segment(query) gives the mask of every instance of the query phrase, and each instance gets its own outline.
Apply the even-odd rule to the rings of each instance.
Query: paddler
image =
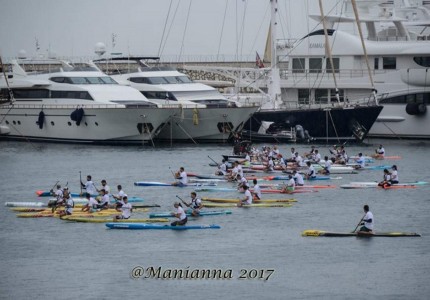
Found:
[[[390,183],[393,184],[398,184],[399,182],[397,167],[398,166],[394,165],[392,166],[392,170],[390,174]]]
[[[74,202],[71,196],[67,188],[67,190],[64,191],[64,195],[63,197],[65,204],[65,209],[62,211],[60,211],[60,217],[67,215],[72,215],[74,206]]]
[[[218,169],[215,173],[215,175],[223,175],[223,176],[227,174],[227,168],[226,161],[227,160],[223,159],[221,165],[218,165]]]
[[[192,191],[190,195],[191,195],[191,201],[192,202],[188,203],[181,199],[182,203],[188,207],[190,207],[192,211],[191,212],[192,215],[194,216],[198,216],[200,213],[200,211],[203,207],[202,201],[199,197],[198,199],[196,192]]]
[[[382,144],[376,149],[375,150],[375,158],[382,159],[383,159],[385,154],[385,150],[382,145]]]
[[[253,186],[253,191],[252,196],[253,194],[253,200],[255,200],[257,201],[262,199],[261,194],[261,189],[257,182],[257,180],[255,177],[253,180],[254,188]]]
[[[176,217],[178,220],[171,223],[171,226],[184,225],[187,223],[187,217],[185,212],[182,206],[179,202],[175,202],[174,205],[176,211],[171,213],[171,215]]]
[[[391,184],[391,180],[390,171],[389,173],[388,169],[384,169],[383,172],[384,172],[383,176],[383,180],[377,184],[379,185],[377,186],[380,186],[384,188],[389,187]]]
[[[102,187],[99,191],[97,188],[97,190],[100,194],[102,190],[106,190],[105,191],[109,196],[110,192],[110,188],[107,184],[107,181],[104,179],[101,181]]]
[[[88,193],[91,195],[95,195],[97,194],[97,190],[93,182],[92,181],[92,177],[91,175],[87,175],[87,180],[84,184],[81,180],[82,189],[83,187],[86,191]]]
[[[332,162],[328,157],[329,156],[325,156],[324,158],[325,162],[324,163],[324,167],[321,171],[322,174],[326,175],[330,175],[330,173]]]
[[[54,211],[58,203],[63,201],[63,191],[60,184],[57,184],[56,189],[54,192],[51,188],[50,193],[54,198],[55,196],[55,200],[50,200],[48,203],[48,207],[52,207]]]
[[[87,203],[83,206],[81,210],[84,211],[91,212],[95,212],[93,211],[97,210],[98,203],[97,200],[90,195],[90,193],[86,193],[85,196],[88,201],[88,203]]]
[[[288,181],[282,190],[283,194],[284,193],[290,194],[294,192],[295,188],[295,181],[293,177],[293,175],[289,174],[288,177],[289,178]]]
[[[121,207],[116,209],[117,211],[121,212],[121,215],[116,215],[113,220],[115,222],[116,220],[123,219],[129,219],[131,215],[132,211],[132,207],[131,203],[128,202],[128,197],[126,196],[124,196],[122,200],[123,202],[122,206]]]
[[[114,195],[113,196],[113,197],[116,201],[116,208],[120,208],[124,203],[123,202],[124,195],[125,197],[127,196],[123,190],[121,185],[117,185],[118,194]]]
[[[237,206],[248,205],[252,204],[253,200],[253,197],[247,185],[243,187],[244,191],[244,198],[242,199],[238,199],[240,200]]]
[[[110,200],[109,195],[107,191],[103,189],[101,189],[100,192],[102,196],[101,203],[97,205],[97,208],[102,209],[107,209],[109,208],[109,204]]]
[[[365,214],[360,225],[363,225],[360,229],[359,231],[366,232],[373,232],[373,224],[374,226],[373,214],[369,211],[369,207],[368,205],[364,205],[363,209],[364,209]]]
[[[247,186],[249,189],[249,184],[245,176],[242,177],[239,173],[237,176],[238,182],[239,180],[238,186],[238,190],[244,189],[244,186]]]
[[[187,185],[188,183],[187,173],[185,171],[184,167],[180,167],[179,171],[175,173],[175,178],[179,180],[178,181],[171,184],[175,186],[180,186],[182,187]]]
[[[358,165],[357,164],[356,169],[364,169],[365,167],[365,158],[364,158],[362,153],[360,152],[358,155],[358,159],[357,157],[356,162]]]
[[[293,173],[293,178],[295,182],[295,185],[300,186],[304,186],[304,180],[302,175],[296,170],[294,170]]]
[[[306,179],[315,179],[316,177],[316,173],[314,168],[310,161],[307,161],[306,164],[308,166],[308,170],[306,174]]]

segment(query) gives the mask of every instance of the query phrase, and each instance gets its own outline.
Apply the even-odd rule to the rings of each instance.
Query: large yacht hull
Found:
[[[354,139],[359,141],[363,140],[377,118],[382,109],[382,106],[356,106],[352,107],[335,107],[322,109],[278,110],[261,110],[253,115],[247,123],[246,121],[245,129],[255,131],[257,131],[263,121],[270,122],[274,122],[269,128],[268,133],[273,133],[297,129],[297,124],[302,127],[303,131],[307,130],[310,138],[305,138],[309,140],[314,140],[324,142],[346,140]]]
[[[71,114],[77,106],[65,105],[44,105],[28,105],[20,104],[18,105],[0,105],[0,112],[1,125],[4,133],[0,135],[1,139],[33,141],[75,143],[108,144],[143,144],[152,141],[161,128],[161,124],[165,122],[176,110],[167,108],[127,108],[123,106],[93,105],[89,107],[84,107],[84,114],[79,125],[71,119]],[[43,127],[39,126],[39,115],[42,110],[44,114]]]
[[[252,107],[240,107],[218,108],[211,107],[195,109],[188,108],[177,111],[163,126],[161,131],[157,136],[157,141],[202,142],[227,142],[231,137],[233,132],[239,132],[245,123],[258,108],[256,105]]]
[[[373,125],[368,135],[370,137],[393,138],[430,139],[430,115],[428,111],[430,105],[427,105],[425,113],[411,114],[406,113],[406,104],[384,104],[382,111]]]

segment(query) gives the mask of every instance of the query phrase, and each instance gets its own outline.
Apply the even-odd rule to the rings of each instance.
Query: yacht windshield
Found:
[[[117,82],[110,77],[108,76],[105,76],[101,77],[54,77],[49,79],[52,81],[61,83],[78,84],[117,84]]]

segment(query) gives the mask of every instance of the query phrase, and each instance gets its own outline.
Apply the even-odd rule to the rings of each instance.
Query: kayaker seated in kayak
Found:
[[[105,191],[109,196],[110,192],[110,188],[107,184],[107,182],[104,178],[101,182],[102,186],[103,187],[99,190],[98,188],[97,191],[99,193],[103,192],[102,191],[102,190],[106,190]]]
[[[304,153],[304,157],[306,157],[308,159],[313,160],[315,153],[315,146],[313,145],[312,144],[311,149],[309,153]]]
[[[179,171],[175,173],[175,178],[179,180],[173,183],[172,184],[172,185],[177,186],[186,186],[188,183],[187,174],[184,169],[184,167],[180,167]]]
[[[119,208],[124,204],[123,201],[124,196],[127,196],[123,190],[121,185],[119,185],[117,186],[118,194],[114,195],[112,195],[115,200],[116,200],[115,207],[115,208]]]
[[[132,211],[132,207],[131,203],[128,202],[128,197],[126,196],[124,196],[122,200],[123,202],[122,206],[121,207],[116,209],[117,211],[121,212],[121,215],[116,215],[113,220],[115,222],[116,220],[123,219],[129,219],[131,215]]]
[[[320,173],[326,175],[330,175],[330,173],[332,162],[328,157],[329,156],[325,156],[324,159],[325,160],[324,165],[324,167],[321,171],[320,169]]]
[[[295,148],[291,148],[291,154],[290,158],[287,159],[287,162],[295,162],[295,156],[296,158],[295,153],[296,153]]]
[[[355,169],[364,169],[365,167],[365,159],[362,153],[360,153],[359,152],[358,157],[356,160],[357,165],[355,165]]]
[[[179,202],[175,202],[174,205],[176,211],[171,213],[171,215],[179,219],[178,220],[171,223],[171,226],[184,225],[187,223],[187,218],[186,214],[184,210]]]
[[[296,152],[295,155],[294,159],[295,167],[299,168],[300,166],[301,168],[303,160],[302,157],[298,154],[300,153]]]
[[[293,178],[295,182],[295,185],[300,186],[304,186],[304,180],[302,174],[301,174],[296,170],[294,170],[292,176],[293,174]]]
[[[359,225],[363,225],[360,229],[359,231],[364,232],[368,232],[372,233],[373,231],[373,223],[374,225],[373,214],[369,211],[369,207],[368,205],[364,205],[363,210],[364,208],[365,215],[362,220],[362,223]]]
[[[64,193],[65,209],[62,211],[60,211],[60,217],[67,215],[72,215],[74,206],[74,202],[73,199],[68,191]]]
[[[390,183],[393,184],[398,184],[399,182],[397,167],[398,166],[394,165],[392,166],[392,170],[390,174]]]
[[[109,207],[109,201],[110,203],[109,194],[105,191],[107,190],[101,189],[100,192],[102,196],[100,204],[97,205],[97,208],[100,209],[108,209]]]
[[[391,178],[390,173],[387,168],[382,171],[384,172],[383,176],[383,180],[377,184],[380,186],[384,188],[391,186]]]
[[[81,211],[93,212],[97,210],[97,207],[99,203],[88,193],[86,193],[85,196],[88,201],[81,209]]]
[[[295,188],[295,181],[293,177],[294,176],[290,174],[288,177],[289,178],[286,184],[282,189],[281,193],[285,193],[289,194],[294,192]]]
[[[253,197],[247,185],[243,187],[244,191],[244,198],[238,200],[240,200],[238,206],[248,205],[252,204],[253,200]]]
[[[202,201],[199,197],[198,199],[196,192],[192,191],[190,195],[191,195],[191,202],[189,203],[186,202],[182,200],[182,201],[187,207],[191,208],[191,214],[194,216],[198,216],[200,213],[200,211],[203,207]]]
[[[304,175],[306,175],[306,179],[315,179],[316,177],[316,173],[314,168],[311,163],[311,162],[308,161],[306,164],[308,168],[308,170],[306,174]]]
[[[375,153],[374,158],[379,159],[383,159],[385,154],[385,150],[382,145],[378,145],[380,146],[376,149],[375,148]]]
[[[267,166],[266,164],[265,172],[272,172],[274,169],[274,164],[272,156],[269,156],[268,159]]]
[[[48,203],[48,207],[52,207],[50,208],[56,207],[58,202],[62,202],[63,200],[63,191],[60,184],[57,184],[55,192],[52,188],[50,191],[51,196],[55,197],[55,200],[50,200]]]
[[[238,185],[238,190],[240,191],[244,190],[244,186],[247,186],[249,189],[249,184],[246,178],[247,177],[243,177],[239,174],[237,175]]]
[[[261,189],[257,182],[257,178],[256,180],[254,177],[253,182],[254,185],[252,194],[253,196],[253,200],[257,201],[262,199],[261,194]]]
[[[218,166],[218,170],[215,173],[215,175],[221,175],[223,176],[227,174],[227,168],[226,161],[227,160],[223,159],[221,165]]]
[[[229,182],[230,181],[236,181],[237,179],[238,173],[239,175],[238,163],[236,162],[234,162],[234,166],[227,178]]]

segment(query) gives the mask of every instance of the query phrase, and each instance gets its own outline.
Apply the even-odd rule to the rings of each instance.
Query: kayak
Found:
[[[307,189],[303,189],[295,190],[291,192],[287,192],[280,189],[261,189],[261,193],[283,193],[290,194],[297,193],[314,192],[318,192],[313,190]],[[195,191],[202,192],[239,192],[244,193],[235,188],[213,188],[207,187],[209,188],[196,188]],[[254,189],[250,189],[251,193]]]
[[[141,181],[139,182],[134,182],[134,185],[137,186],[173,186],[177,187],[196,186],[216,186],[217,184],[213,182],[205,183],[190,183],[184,186],[176,185],[175,185],[171,183],[155,182]]]
[[[48,207],[48,204],[43,202],[5,202],[5,206],[10,207],[18,207],[25,208],[23,207],[32,208],[39,208],[43,207],[44,208]],[[145,208],[156,207],[160,207],[160,205],[156,204],[135,204],[134,203],[133,208]],[[75,203],[75,208],[80,208],[84,205],[81,203]]]
[[[314,188],[315,189],[336,188],[338,187],[334,185],[305,185],[301,186],[297,185],[296,184],[295,189],[306,189],[306,188],[310,189]],[[278,187],[278,188],[283,186],[283,184],[261,184],[260,186],[261,188],[272,187]]]
[[[310,178],[308,179],[304,178],[304,180],[311,180],[309,181],[316,180],[325,180],[342,179],[342,177],[338,177],[322,176],[317,176],[314,178]],[[290,177],[282,175],[284,176],[267,176],[263,178],[266,180],[289,180],[289,178]]]
[[[219,198],[212,198],[202,197],[201,200],[206,201],[220,203],[237,203],[241,200],[237,199]],[[297,200],[295,199],[265,199],[261,200],[253,200],[253,202],[258,203],[286,203],[297,202]]]
[[[42,212],[22,213],[18,213],[17,212],[16,217],[21,218],[33,218],[52,217],[60,217],[60,215],[58,211],[54,212],[50,211],[44,211]],[[112,216],[117,215],[120,213],[116,211],[100,212],[89,213],[87,212],[82,212],[78,211],[73,214],[74,216],[79,217],[90,217],[90,218],[99,216],[100,217]]]
[[[275,207],[290,207],[293,205],[289,203],[251,203],[253,204],[249,204],[240,206],[245,208],[252,207],[260,208]],[[240,207],[235,203],[219,203],[205,202],[202,204],[206,207],[214,207],[212,208],[219,207],[229,207],[227,208]]]
[[[166,225],[151,224],[139,223],[118,223],[115,222],[111,223],[107,223],[105,224],[107,228],[114,229],[131,229],[135,230],[140,229],[165,229],[178,230],[199,229],[218,229],[222,228],[218,225],[180,225],[176,226]]]
[[[368,185],[350,184],[346,184],[339,186],[344,189],[360,189],[373,188],[392,189],[414,188],[417,188],[417,185],[411,184],[410,185],[406,184],[393,184],[389,186],[384,187],[377,185]]]
[[[374,187],[378,186],[378,182],[376,181],[372,181],[374,182],[350,182],[351,185],[362,185]],[[405,185],[424,185],[428,184],[428,182],[422,181],[418,181],[414,182],[409,182],[394,184],[392,184],[398,186]]]
[[[45,197],[52,196],[52,193],[51,195],[50,191],[37,190],[36,193],[39,197]],[[83,196],[79,193],[70,193],[71,197],[80,197]],[[99,194],[91,194],[91,197],[95,197],[99,196]]]
[[[71,221],[76,222],[97,223],[108,223],[113,221],[113,218],[95,218],[77,217],[73,217],[73,214],[70,218],[69,216],[61,218],[63,220]],[[114,221],[114,223],[144,223],[146,222],[151,223],[164,222],[168,222],[169,220],[165,218],[152,218],[150,219],[119,219]]]
[[[74,203],[77,204],[85,204],[89,201],[86,198],[82,197],[75,197],[77,198],[73,198]],[[128,197],[128,202],[143,202],[144,200],[143,198],[137,197]],[[56,198],[49,198],[48,201],[56,201]],[[114,203],[117,201],[111,198],[110,203]]]
[[[359,231],[358,232],[348,233],[330,232],[318,230],[306,230],[302,232],[302,236],[307,236],[318,237],[322,236],[327,237],[348,237],[352,236],[363,237],[420,237],[421,235],[417,233],[397,232],[376,232],[372,233]]]
[[[308,189],[300,189],[292,191],[288,191],[280,189],[261,189],[261,193],[272,193],[289,194],[300,193],[313,192],[317,192],[319,191]],[[252,192],[252,189],[251,190]]]
[[[232,212],[228,210],[221,210],[217,211],[200,211],[199,216],[203,216],[220,215],[231,214]],[[162,218],[175,217],[173,216],[172,216],[171,212],[162,212],[160,213],[151,213],[149,214],[149,218]],[[187,216],[192,216],[190,212],[186,212]]]
[[[50,208],[42,208],[22,207],[13,207],[12,206],[11,211],[18,212],[38,212],[42,213],[47,212],[47,213],[51,212],[52,214],[52,209]],[[133,206],[133,211],[143,212],[147,212],[149,210],[146,208],[137,208]],[[113,209],[110,209],[106,210],[102,210],[105,211],[116,213],[120,213],[119,212]],[[81,206],[83,205],[76,206],[78,205],[75,205],[75,209],[83,207]],[[64,209],[64,207],[59,207],[58,206],[57,211],[60,210]]]

